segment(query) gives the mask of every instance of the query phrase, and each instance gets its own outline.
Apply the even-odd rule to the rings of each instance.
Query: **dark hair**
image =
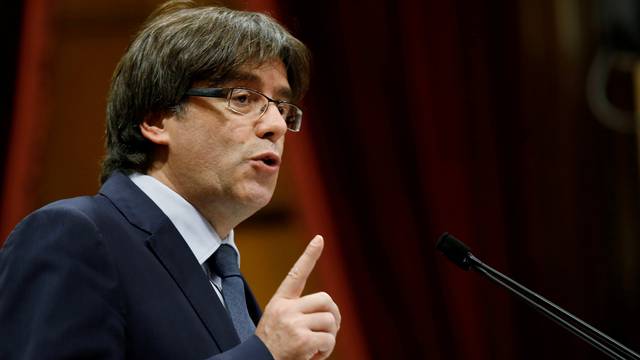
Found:
[[[309,54],[306,47],[273,19],[265,14],[233,10],[224,7],[198,6],[192,1],[168,1],[151,14],[131,44],[114,71],[107,105],[106,124],[106,155],[102,165],[101,182],[105,181],[114,171],[118,170],[128,174],[134,171],[145,173],[150,165],[153,148],[152,143],[142,136],[138,125],[148,116],[170,112],[179,112],[184,93],[193,83],[205,80],[215,84],[223,82],[242,65],[251,64],[259,65],[273,59],[280,59],[285,65],[294,100],[299,100],[307,89],[309,74]]]

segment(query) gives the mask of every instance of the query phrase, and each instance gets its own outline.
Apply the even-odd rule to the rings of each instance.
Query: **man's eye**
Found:
[[[246,94],[237,94],[239,95],[234,95],[231,99],[231,101],[235,104],[245,104],[249,102],[249,96]]]
[[[285,106],[279,105],[278,108],[280,115],[283,115],[281,116],[286,117],[288,115],[289,109],[289,108]]]
[[[238,108],[246,108],[251,106],[255,106],[260,101],[259,96],[246,91],[240,91],[236,90],[232,95],[230,99],[231,106]]]

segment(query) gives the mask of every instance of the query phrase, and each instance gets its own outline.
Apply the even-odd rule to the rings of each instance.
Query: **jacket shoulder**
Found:
[[[80,244],[80,239],[87,240],[91,237],[94,241],[101,236],[97,223],[100,216],[109,205],[97,196],[85,196],[61,200],[49,204],[33,212],[20,221],[9,235],[3,247],[5,253],[19,244],[35,248],[47,247],[55,243],[62,244],[72,242],[75,248]]]
[[[0,306],[0,338],[9,340],[0,346],[0,358],[17,358],[24,356],[31,358],[44,358],[56,354],[77,354],[77,358],[93,358],[98,354],[111,354],[115,358],[122,357],[121,350],[124,337],[124,306],[118,274],[108,247],[96,223],[96,215],[101,205],[96,197],[83,197],[54,202],[30,214],[17,225],[0,251],[0,290],[3,294]],[[61,341],[61,334],[75,341]],[[84,344],[90,344],[90,350]]]

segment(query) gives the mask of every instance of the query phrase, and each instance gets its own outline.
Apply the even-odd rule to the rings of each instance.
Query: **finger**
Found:
[[[332,313],[328,312],[317,312],[319,313],[307,314],[303,315],[301,322],[302,325],[308,329],[315,332],[326,332],[331,334],[336,335],[338,330],[338,326]]]
[[[311,358],[310,360],[319,360],[326,359],[329,355],[330,354],[319,352],[315,354]]]
[[[316,351],[316,352],[328,355],[332,352],[335,345],[335,335],[325,332],[314,332],[311,340],[311,344]]]
[[[308,314],[318,312],[328,312],[332,313],[339,328],[341,321],[341,315],[338,307],[329,294],[325,292],[317,292],[319,293],[310,294],[300,298],[295,305],[297,310],[303,313]]]
[[[331,354],[331,352],[318,352],[314,354],[309,360],[323,360],[328,358]]]
[[[283,281],[274,295],[286,298],[297,298],[302,294],[307,280],[321,254],[324,244],[323,238],[319,235],[316,235],[310,242],[304,252],[296,262]]]

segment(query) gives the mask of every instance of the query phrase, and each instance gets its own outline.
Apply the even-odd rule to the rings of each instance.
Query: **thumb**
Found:
[[[307,280],[323,250],[324,242],[322,236],[316,235],[310,242],[301,256],[296,262],[280,285],[274,296],[288,298],[298,298],[302,294]]]

